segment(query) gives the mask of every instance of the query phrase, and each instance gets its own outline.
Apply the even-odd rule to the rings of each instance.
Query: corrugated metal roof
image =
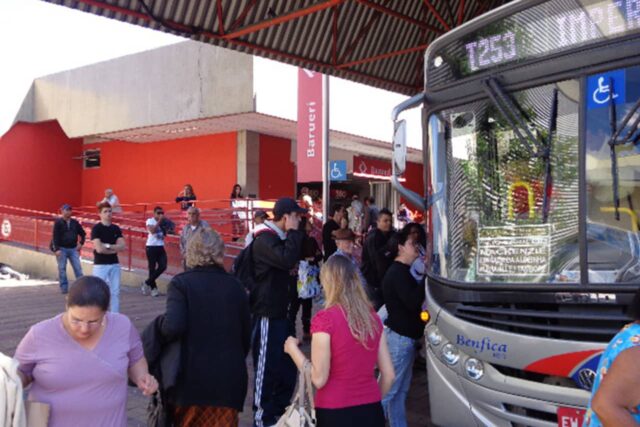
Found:
[[[502,0],[246,0],[43,0],[53,3],[133,24],[180,35],[196,40],[284,62],[389,90],[412,95],[421,90],[423,53],[429,43],[448,30],[508,1]]]

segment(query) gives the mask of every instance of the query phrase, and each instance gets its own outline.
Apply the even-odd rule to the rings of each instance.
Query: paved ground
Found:
[[[52,317],[64,310],[64,300],[58,289],[56,282],[31,280],[21,282],[0,280],[0,352],[13,355],[15,348],[30,326],[38,321]],[[153,318],[164,311],[165,298],[155,298],[142,296],[137,289],[125,286],[122,290],[121,299],[121,311],[130,317],[138,329],[142,330]],[[430,426],[428,413],[426,374],[423,368],[416,367],[407,403],[409,426],[414,427]],[[146,426],[146,411],[147,399],[134,388],[130,388],[128,406],[129,426]],[[240,427],[247,427],[251,425],[251,409],[250,405],[252,393],[250,385],[244,412],[240,416]],[[252,373],[250,357],[247,362],[250,374]],[[308,353],[308,347],[302,347]]]

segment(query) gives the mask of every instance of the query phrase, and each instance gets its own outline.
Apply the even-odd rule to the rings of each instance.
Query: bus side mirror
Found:
[[[395,176],[400,176],[405,172],[406,168],[407,147],[406,142],[406,120],[401,120],[399,121],[394,121],[393,151],[393,172]]]

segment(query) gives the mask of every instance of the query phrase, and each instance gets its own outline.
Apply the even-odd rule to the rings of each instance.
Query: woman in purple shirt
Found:
[[[49,427],[97,426],[104,427],[118,427],[127,425],[126,405],[127,399],[127,380],[131,379],[145,395],[151,395],[158,389],[158,383],[149,373],[138,332],[126,316],[108,311],[110,300],[110,290],[103,280],[92,276],[84,276],[76,281],[70,288],[67,298],[67,308],[65,312],[31,327],[17,348],[15,358],[20,362],[19,371],[25,387],[30,384],[29,401],[46,403],[50,405]]]

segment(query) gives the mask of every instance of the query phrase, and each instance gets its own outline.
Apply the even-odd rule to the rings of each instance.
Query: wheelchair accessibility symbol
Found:
[[[620,96],[616,93],[611,94],[611,91],[609,83],[605,81],[605,77],[598,77],[598,86],[593,92],[592,97],[594,102],[598,104],[604,104],[609,102],[612,96],[614,100]]]
[[[347,175],[346,169],[347,169],[346,161],[342,160],[336,161],[331,161],[329,167],[329,176],[331,181],[346,181]]]
[[[621,104],[625,102],[625,91],[626,89],[625,70],[617,70],[589,77],[587,81],[588,92],[587,106],[589,110],[599,108],[607,107],[612,102],[615,104]]]

